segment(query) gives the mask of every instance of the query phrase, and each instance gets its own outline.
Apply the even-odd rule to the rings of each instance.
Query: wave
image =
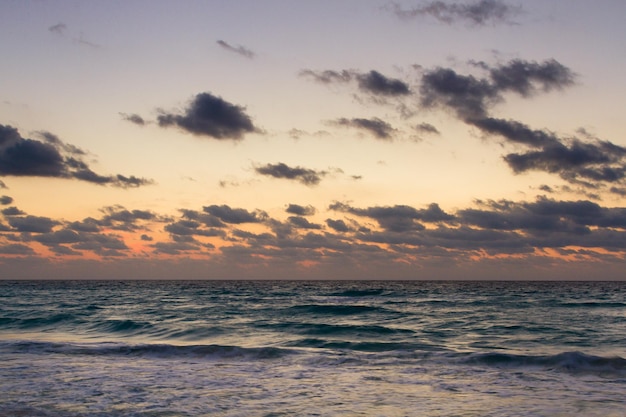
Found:
[[[181,358],[214,359],[227,358],[234,359],[239,358],[251,360],[262,359],[276,359],[296,352],[291,349],[272,347],[246,347],[223,345],[182,345],[160,344],[88,343],[70,343],[27,341],[16,341],[12,342],[1,342],[0,351],[4,352],[34,354],[52,354],[98,356],[122,356],[154,358]]]
[[[571,352],[564,352],[553,355],[541,355],[537,356],[529,355],[521,355],[491,352],[487,353],[477,353],[471,354],[460,361],[465,364],[484,365],[492,367],[503,367],[518,368],[533,367],[550,370],[559,371],[564,371],[572,373],[586,373],[617,374],[622,376],[626,376],[626,359],[618,356],[610,357],[595,356],[576,351]]]
[[[379,296],[386,292],[382,289],[350,289],[348,290],[333,293],[329,294],[332,296],[343,297],[364,297]]]
[[[309,304],[307,305],[301,305],[290,307],[288,310],[303,313],[333,315],[354,315],[368,313],[384,312],[388,310],[378,307],[363,305],[347,305],[325,304]]]
[[[68,313],[57,313],[59,314],[54,314],[47,317],[28,317],[24,318],[6,317],[0,317],[0,327],[7,329],[33,330],[38,329],[43,329],[51,327],[58,327],[59,325],[74,324],[77,318],[75,315]]]

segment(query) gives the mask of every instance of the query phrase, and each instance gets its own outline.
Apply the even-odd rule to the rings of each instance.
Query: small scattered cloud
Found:
[[[132,176],[128,177],[120,174],[106,176],[95,173],[82,158],[87,153],[76,146],[62,142],[58,137],[48,132],[37,132],[44,140],[39,140],[22,137],[16,128],[9,126],[0,125],[0,175],[13,176],[25,176],[71,178],[97,184],[124,188],[135,187],[152,184],[152,180]]]
[[[255,171],[259,174],[276,178],[295,180],[305,185],[310,186],[319,184],[321,180],[329,172],[325,171],[318,171],[311,169],[300,167],[291,167],[283,163],[278,163],[276,164],[268,164],[261,166],[255,168]]]
[[[227,205],[213,205],[209,206],[203,207],[204,212],[216,217],[222,222],[231,224],[252,223],[257,223],[263,221],[268,217],[266,213],[262,211],[251,212],[242,208],[232,208]]]
[[[1,210],[2,215],[7,216],[17,216],[27,214],[15,206],[11,206]]]
[[[299,72],[299,75],[302,77],[308,78],[316,82],[323,84],[346,83],[351,81],[354,77],[354,73],[350,71],[346,70],[340,71],[327,70],[321,71],[316,71],[308,69]]]
[[[300,71],[299,75],[312,80],[315,82],[328,85],[333,84],[344,84],[355,80],[359,90],[364,93],[374,96],[391,97],[406,96],[411,94],[410,86],[407,83],[399,79],[387,77],[379,72],[374,70],[364,73],[358,71],[352,70],[335,71],[331,70],[317,71],[308,69]]]
[[[157,119],[159,126],[164,127],[176,126],[187,132],[200,136],[206,136],[221,140],[241,140],[246,133],[260,133],[259,129],[255,127],[251,119],[245,112],[245,108],[228,102],[223,99],[208,92],[196,94],[182,114],[162,112]]]
[[[415,130],[420,133],[439,135],[441,135],[439,131],[436,127],[431,124],[427,123],[421,123],[415,126]]]
[[[7,205],[12,203],[13,202],[13,198],[9,196],[4,195],[0,197],[0,205]]]
[[[67,25],[61,22],[59,23],[58,23],[49,27],[48,30],[53,33],[59,35],[64,35],[64,34],[67,29]]]
[[[368,73],[362,74],[356,74],[359,88],[363,91],[377,95],[390,96],[398,96],[409,95],[411,92],[408,84],[398,79],[392,79],[387,77],[376,71],[373,70]]]
[[[307,219],[305,217],[299,216],[290,216],[289,218],[288,216],[288,221],[295,227],[299,229],[309,229],[318,230],[322,228],[322,226],[318,224],[314,223],[312,223]]]
[[[464,22],[473,27],[501,24],[512,24],[514,21],[510,20],[521,12],[521,8],[510,5],[500,0],[483,0],[464,2],[447,2],[436,0],[421,3],[417,6],[410,8],[404,8],[400,5],[396,3],[392,3],[390,8],[393,13],[400,18],[405,19],[412,19],[422,17],[431,17],[442,23],[449,24],[453,24],[459,22]]]
[[[146,124],[146,121],[140,115],[136,114],[130,114],[119,112],[121,113],[119,113],[123,120],[125,120],[135,124],[138,125],[142,126]]]
[[[489,69],[489,74],[493,84],[499,91],[513,91],[525,97],[531,96],[538,91],[547,92],[555,89],[560,90],[575,84],[576,75],[567,67],[553,59],[545,61],[541,63],[516,59],[505,64]]]
[[[345,118],[341,118],[331,122],[332,125],[355,128],[366,131],[378,139],[387,140],[392,140],[395,129],[388,123],[378,118],[374,117],[369,119],[363,118],[355,118],[349,119]]]
[[[234,46],[222,40],[215,41],[219,46],[228,51],[239,55],[249,59],[253,59],[256,55],[253,51],[243,46],[239,45]]]
[[[293,214],[300,216],[310,216],[315,214],[316,212],[315,208],[312,205],[304,206],[296,204],[289,204],[286,210],[284,210],[288,213]]]
[[[345,232],[349,232],[353,231],[345,222],[344,220],[338,219],[339,220],[331,219],[330,218],[326,220],[326,223],[329,227],[337,232],[343,233]]]

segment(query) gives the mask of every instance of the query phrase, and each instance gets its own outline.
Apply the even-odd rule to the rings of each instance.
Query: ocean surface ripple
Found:
[[[475,416],[626,416],[626,282],[439,282],[153,281],[84,281],[0,281],[0,415],[49,416],[189,416],[368,415]]]

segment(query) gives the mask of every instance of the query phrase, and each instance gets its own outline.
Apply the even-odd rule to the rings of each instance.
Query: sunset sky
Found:
[[[7,0],[0,2],[0,239],[0,278],[499,279],[626,279],[626,47],[626,3],[622,0],[276,1],[87,1]]]

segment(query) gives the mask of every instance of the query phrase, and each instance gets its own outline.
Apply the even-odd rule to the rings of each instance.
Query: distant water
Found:
[[[501,416],[626,416],[626,283],[446,282],[137,282],[50,281],[0,282],[0,416]]]

